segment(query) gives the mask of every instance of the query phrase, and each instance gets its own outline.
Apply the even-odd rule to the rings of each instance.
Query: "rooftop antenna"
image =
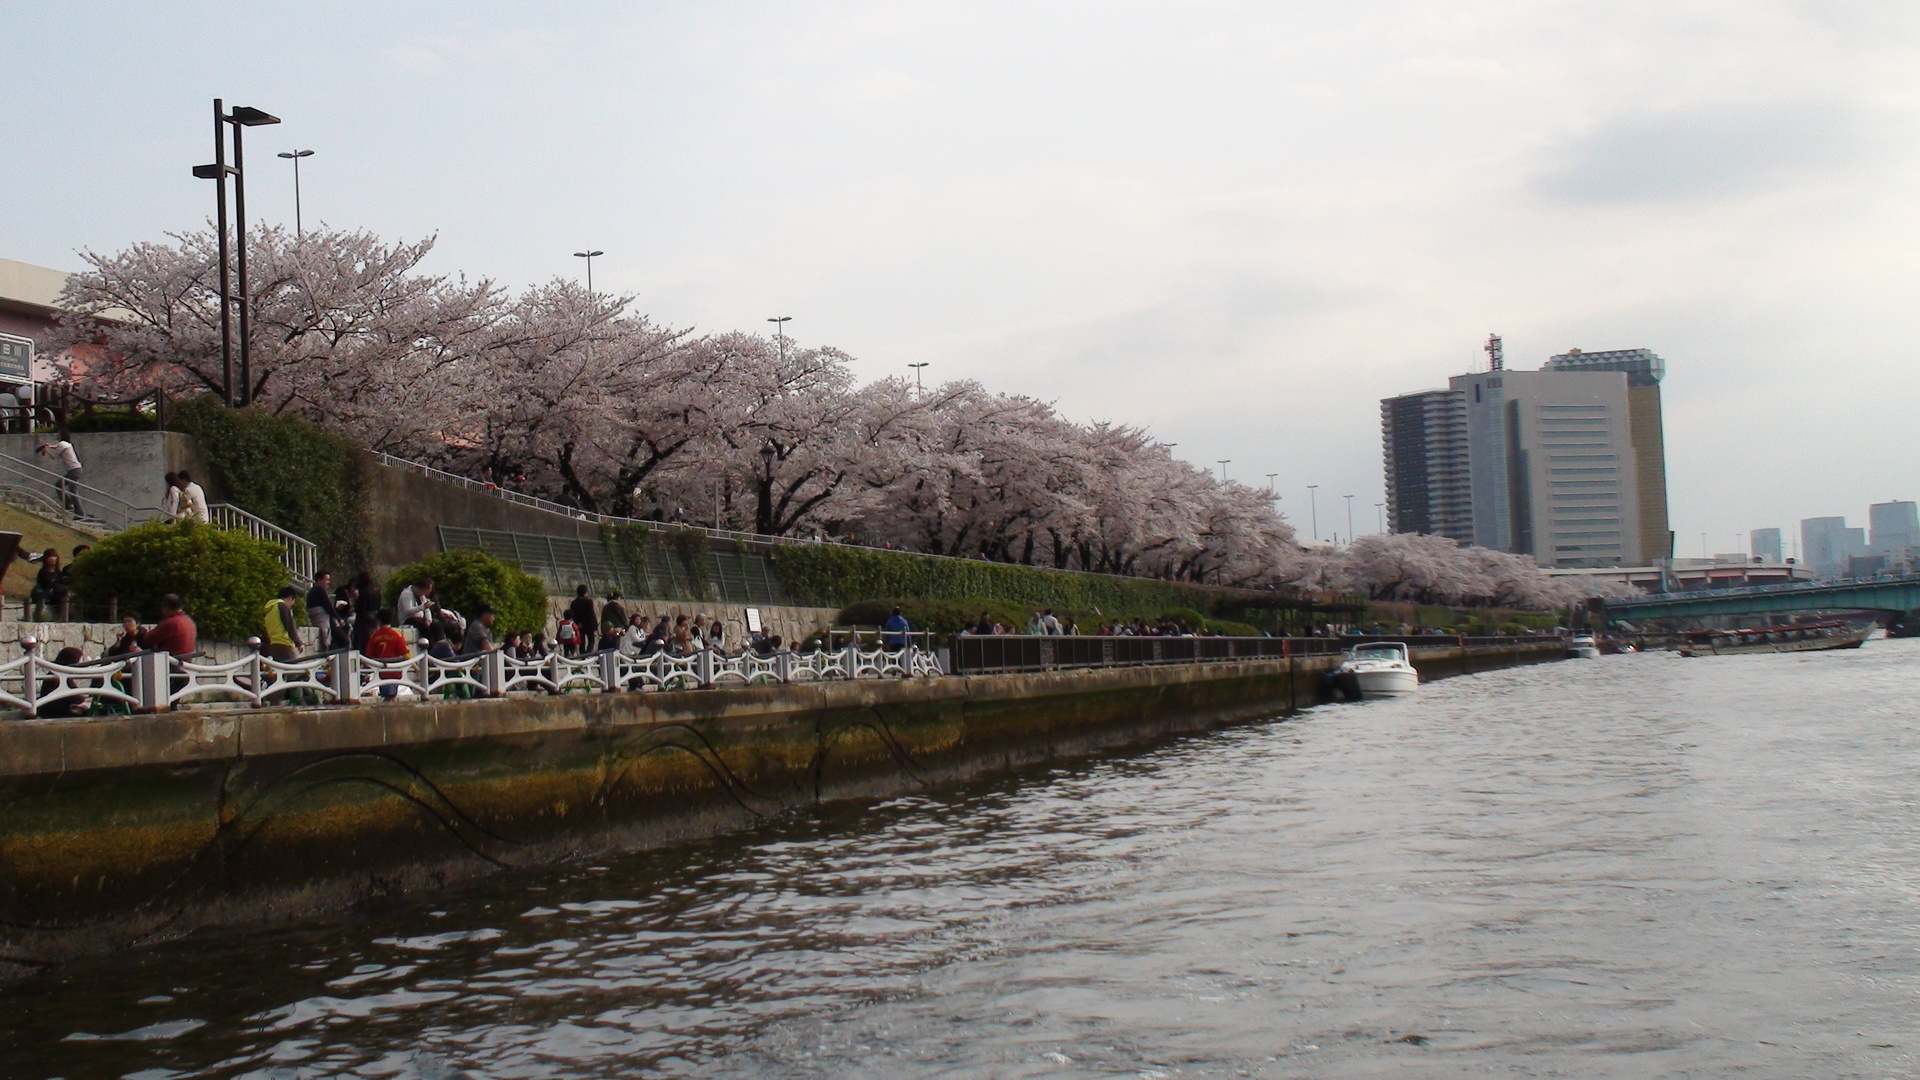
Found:
[[[1504,358],[1502,338],[1497,334],[1491,334],[1484,348],[1490,359],[1490,371],[1498,372],[1504,370]]]

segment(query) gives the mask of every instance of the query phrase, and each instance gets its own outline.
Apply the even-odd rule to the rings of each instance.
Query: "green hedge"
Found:
[[[495,634],[544,630],[547,614],[545,582],[506,562],[476,550],[456,550],[437,554],[398,569],[389,579],[383,593],[387,607],[392,607],[401,589],[426,576],[435,582],[435,596],[442,605],[458,611],[470,621],[484,602],[496,610]]]
[[[214,485],[230,503],[317,544],[322,564],[341,572],[367,565],[369,558],[367,497],[370,463],[354,442],[295,417],[279,416],[256,409],[229,409],[213,395],[203,395],[178,405],[169,420],[169,429],[193,436],[208,456]]]
[[[797,603],[834,608],[876,597],[910,597],[923,600],[958,600],[977,604],[980,597],[994,597],[1026,610],[1036,607],[1090,614],[1097,620],[1152,618],[1172,607],[1189,607],[1211,612],[1224,599],[1236,595],[1224,590],[1159,580],[1052,571],[1018,565],[819,545],[774,547],[769,554]]]
[[[158,621],[158,598],[168,593],[177,594],[204,637],[239,641],[263,633],[262,610],[290,580],[276,545],[235,532],[190,523],[170,524],[157,521],[139,525],[100,540],[71,564],[70,581],[83,610],[101,614],[115,600],[121,615],[137,612],[146,623]]]

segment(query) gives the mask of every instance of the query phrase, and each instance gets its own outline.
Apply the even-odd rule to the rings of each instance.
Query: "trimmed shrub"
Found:
[[[423,576],[435,582],[435,595],[441,603],[471,620],[483,602],[496,610],[496,634],[543,630],[547,618],[546,586],[540,578],[524,573],[517,566],[476,550],[456,550],[437,554],[397,569],[382,592],[387,606],[393,606],[400,590]]]
[[[150,522],[104,538],[75,560],[70,569],[70,582],[84,610],[103,614],[110,601],[117,601],[121,614],[137,611],[146,622],[157,621],[159,597],[176,593],[204,637],[237,640],[262,633],[262,608],[290,581],[276,544],[205,525]]]
[[[214,484],[232,504],[317,544],[322,564],[338,568],[368,565],[369,552],[366,495],[369,465],[366,456],[354,442],[295,417],[275,415],[258,409],[230,409],[210,393],[179,404],[169,419],[169,429],[193,436],[208,456]]]

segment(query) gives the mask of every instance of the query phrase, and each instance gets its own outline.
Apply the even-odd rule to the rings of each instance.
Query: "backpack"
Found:
[[[558,641],[567,644],[572,644],[577,640],[578,636],[576,625],[570,618],[564,618],[558,623],[557,634]]]

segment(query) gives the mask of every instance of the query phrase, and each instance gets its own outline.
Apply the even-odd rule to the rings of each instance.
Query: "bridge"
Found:
[[[1607,618],[1611,622],[1726,616],[1783,614],[1810,611],[1866,611],[1887,613],[1896,617],[1920,610],[1920,574],[1898,577],[1830,583],[1796,583],[1731,589],[1655,594],[1607,604]]]

